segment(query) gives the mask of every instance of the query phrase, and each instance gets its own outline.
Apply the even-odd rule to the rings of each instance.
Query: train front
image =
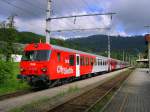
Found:
[[[51,53],[51,46],[49,44],[39,43],[37,44],[30,44],[25,47],[24,52],[22,59],[20,63],[20,75],[18,75],[18,77],[19,79],[27,81],[32,87],[43,87],[48,86],[49,82],[49,65]]]

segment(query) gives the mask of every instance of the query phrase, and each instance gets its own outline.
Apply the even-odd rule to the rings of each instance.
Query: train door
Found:
[[[78,54],[76,54],[76,77],[80,77],[80,55]]]

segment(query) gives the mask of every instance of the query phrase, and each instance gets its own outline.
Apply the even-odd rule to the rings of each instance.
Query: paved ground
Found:
[[[104,112],[150,112],[150,74],[148,74],[146,73],[147,69],[136,69],[133,73],[127,80],[120,89],[115,95],[105,108],[103,111]]]
[[[127,70],[128,69],[123,69],[125,70],[121,70],[110,73],[103,75],[88,79],[80,81],[79,81],[65,85],[49,89],[26,95],[21,96],[14,98],[9,99],[2,101],[0,101],[0,112],[4,112],[8,111],[13,108],[22,106],[23,105],[28,104],[34,101],[38,101],[40,99],[47,97],[51,98],[52,97],[53,97],[62,92],[64,92],[70,89],[70,87],[77,87],[81,89],[82,88],[88,87],[88,88],[92,86],[90,85],[95,85],[96,83],[101,84],[105,81],[109,79],[114,76],[116,76],[120,73]]]

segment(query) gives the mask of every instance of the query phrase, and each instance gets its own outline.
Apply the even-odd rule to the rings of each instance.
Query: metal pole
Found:
[[[110,37],[108,33],[108,57],[110,60],[111,56],[111,48],[110,41]]]
[[[123,51],[123,63],[125,60],[124,56],[125,54],[123,49]]]
[[[51,18],[50,20],[51,14],[51,5],[52,1],[51,0],[47,0],[47,4],[48,2],[46,13],[47,13],[46,22],[46,43],[50,44],[50,26]]]

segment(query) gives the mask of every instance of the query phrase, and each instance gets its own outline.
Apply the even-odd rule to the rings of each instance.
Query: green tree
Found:
[[[14,47],[13,44],[16,40],[17,35],[17,31],[16,30],[12,28],[7,29],[3,28],[5,29],[2,29],[4,41],[6,42],[6,48],[5,46],[2,52],[3,52],[3,53],[6,57],[6,61],[10,61],[11,57],[11,54],[15,53]]]

